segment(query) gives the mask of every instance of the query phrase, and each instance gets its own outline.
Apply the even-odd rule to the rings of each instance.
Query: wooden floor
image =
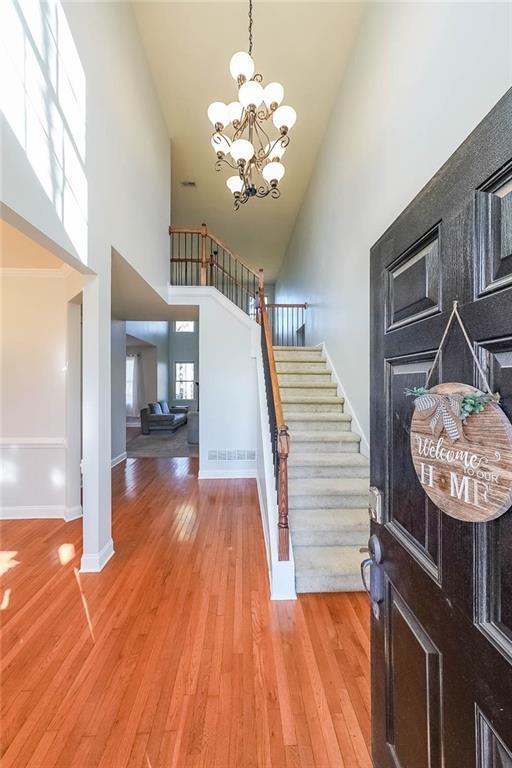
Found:
[[[131,459],[113,471],[115,556],[101,574],[78,574],[82,523],[50,521],[4,521],[1,525],[2,617],[2,768],[172,768],[215,766],[219,768],[287,768],[309,766],[319,768],[369,768],[369,614],[367,600],[362,594],[305,595],[295,602],[269,602],[263,542],[254,480],[197,481],[197,459]]]

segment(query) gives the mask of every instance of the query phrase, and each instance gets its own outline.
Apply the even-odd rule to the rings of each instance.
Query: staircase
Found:
[[[360,591],[362,587],[360,572],[361,554],[359,549],[368,543],[368,499],[369,473],[368,460],[360,452],[360,437],[351,430],[351,417],[344,413],[344,404],[321,350],[316,347],[273,346],[284,418],[290,432],[290,451],[288,461],[289,523],[296,570],[296,592]]]

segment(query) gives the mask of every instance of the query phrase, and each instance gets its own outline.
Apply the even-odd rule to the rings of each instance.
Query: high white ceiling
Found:
[[[248,3],[243,0],[192,2],[134,2],[135,15],[172,140],[172,225],[195,226],[205,221],[212,231],[254,268],[264,267],[268,279],[275,279],[306,190],[363,8],[363,3],[254,0],[254,40],[253,57],[265,83],[278,79],[285,88],[285,101],[296,109],[298,117],[285,158],[286,176],[281,183],[282,195],[279,200],[252,199],[236,213],[232,207],[232,197],[225,184],[230,169],[217,173],[214,168],[215,156],[210,144],[211,125],[207,117],[207,107],[214,100],[229,102],[237,98],[236,84],[229,74],[229,60],[235,51],[247,49]],[[195,180],[197,188],[182,188],[181,181]]]

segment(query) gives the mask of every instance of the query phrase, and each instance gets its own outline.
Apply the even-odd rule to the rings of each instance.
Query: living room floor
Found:
[[[162,458],[185,457],[199,457],[199,446],[189,444],[187,440],[188,433],[186,424],[180,427],[174,432],[169,431],[153,432],[148,435],[142,435],[140,424],[127,422],[126,449],[128,458]]]

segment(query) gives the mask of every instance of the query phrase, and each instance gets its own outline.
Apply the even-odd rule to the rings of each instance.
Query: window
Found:
[[[175,332],[180,333],[193,333],[195,330],[195,321],[175,321]]]
[[[190,362],[177,362],[175,365],[175,398],[178,400],[194,400],[194,363]]]
[[[133,409],[134,405],[134,367],[135,359],[132,355],[126,358],[126,404],[128,409]]]

